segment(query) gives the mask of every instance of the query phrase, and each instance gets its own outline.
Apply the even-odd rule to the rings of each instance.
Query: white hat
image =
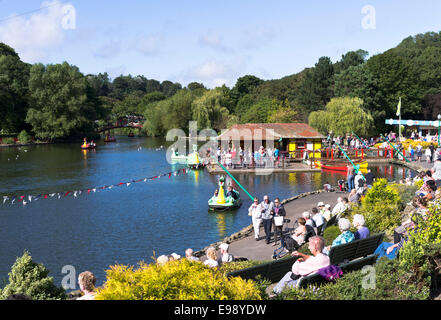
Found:
[[[324,206],[324,203],[320,201],[317,205],[318,207],[323,206]]]
[[[325,206],[326,208],[330,208],[332,206],[330,204],[326,204]]]
[[[181,257],[181,256],[175,253],[172,253],[171,256],[176,260],[180,259]]]
[[[227,251],[229,247],[230,246],[226,243],[222,243],[219,247],[219,248],[224,250]]]

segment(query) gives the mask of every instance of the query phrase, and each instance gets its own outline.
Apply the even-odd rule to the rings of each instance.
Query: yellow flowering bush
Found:
[[[419,145],[420,145],[425,149],[429,147],[431,143],[432,144],[433,144],[436,149],[438,145],[437,142],[423,141],[408,139],[403,142],[402,143],[403,148],[407,151],[409,147],[410,144],[414,150]],[[382,147],[383,143],[384,142],[382,142],[374,145],[375,148]],[[397,145],[396,141],[391,143],[395,146],[397,146]],[[390,146],[389,143],[388,146]]]
[[[162,266],[140,262],[138,267],[119,265],[111,266],[106,272],[106,280],[102,287],[97,290],[96,300],[262,300],[261,292],[255,282],[237,277],[228,278],[218,270],[209,268],[202,263],[182,259],[168,262]]]

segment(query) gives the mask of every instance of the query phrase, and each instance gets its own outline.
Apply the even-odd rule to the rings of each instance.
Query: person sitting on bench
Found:
[[[326,267],[330,265],[330,258],[322,253],[324,246],[325,242],[323,238],[319,236],[315,236],[310,238],[308,246],[313,256],[306,255],[296,251],[292,253],[292,256],[297,256],[299,257],[292,267],[292,271],[289,271],[278,283],[273,289],[274,293],[279,294],[282,292],[285,287],[292,287],[294,288],[297,284],[299,279],[304,276],[307,276],[316,272],[321,268]]]

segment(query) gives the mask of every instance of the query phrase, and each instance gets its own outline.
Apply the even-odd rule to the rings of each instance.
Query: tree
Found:
[[[386,112],[382,104],[382,99],[377,80],[373,76],[364,63],[356,66],[351,66],[335,76],[335,80],[334,93],[335,97],[351,97],[353,98],[358,97],[363,100],[363,109],[370,112],[376,124],[377,133],[384,132],[385,126]]]
[[[65,289],[56,287],[52,277],[48,277],[49,271],[41,264],[35,263],[29,253],[30,252],[25,251],[22,257],[18,258],[13,265],[10,273],[9,274],[9,282],[1,292],[1,298],[5,299],[12,294],[20,293],[25,294],[35,300],[55,300],[66,299]]]
[[[182,88],[181,84],[177,83],[174,83],[170,81],[166,80],[161,83],[161,91],[166,97],[170,97],[174,95],[177,91],[182,89]]]
[[[307,71],[305,78],[299,90],[298,103],[309,112],[322,109],[330,100],[333,95],[333,91],[332,84],[333,86],[334,67],[329,57],[321,57],[315,65],[315,67]]]
[[[417,72],[413,63],[393,50],[389,50],[384,53],[372,57],[367,61],[366,65],[373,78],[378,84],[379,91],[381,99],[380,103],[386,113],[385,118],[395,117],[396,111],[396,107],[401,96],[402,100],[402,117],[418,117],[421,113],[421,101],[425,90],[420,88]]]
[[[331,131],[336,135],[344,135],[349,132],[349,133],[354,132],[355,134],[365,136],[370,134],[374,124],[372,116],[362,108],[363,100],[356,98],[342,97],[344,98],[333,98],[326,106],[325,110],[312,112],[309,117],[309,124],[323,134],[327,134]]]
[[[251,93],[253,89],[257,87],[264,82],[263,80],[255,76],[251,75],[247,75],[237,79],[237,81],[235,85],[231,90],[231,96],[236,102],[242,97],[247,94]]]
[[[194,100],[192,106],[192,110],[193,120],[196,120],[200,128],[211,128],[217,130],[225,129],[229,118],[229,114],[228,109],[224,106],[222,104],[223,91],[221,87],[214,88],[216,89],[206,91],[202,96]]]
[[[111,83],[108,74],[105,72],[104,74],[100,73],[97,75],[93,75],[91,74],[86,76],[88,81],[90,85],[94,90],[96,95],[99,96],[106,96],[110,93],[111,87]]]
[[[161,90],[161,85],[159,81],[152,79],[146,81],[146,93],[156,92],[154,91],[160,92]]]
[[[347,69],[352,66],[357,66],[364,63],[367,56],[368,56],[368,52],[360,49],[356,51],[350,51],[343,55],[342,56],[341,60],[337,62],[334,66],[335,72],[337,74]]]
[[[25,119],[28,107],[28,86],[30,65],[27,64],[21,61],[19,57],[12,48],[0,43],[0,129],[1,129],[7,132],[18,132],[24,129],[29,129],[24,120]]]
[[[190,91],[193,91],[199,89],[206,89],[204,85],[201,83],[196,82],[192,82],[188,84],[187,87]]]
[[[273,110],[277,109],[278,105],[278,100],[274,99],[265,98],[253,104],[243,115],[240,119],[240,123],[266,123],[270,114]]]
[[[279,104],[274,110],[269,113],[267,121],[269,123],[292,123],[298,121],[299,117],[298,113],[294,108],[290,106],[290,105],[287,98],[283,103]]]
[[[25,121],[30,124],[37,138],[44,140],[53,140],[57,138],[66,138],[78,134],[92,131],[97,116],[94,101],[90,99],[90,91],[88,91],[88,83],[85,77],[80,72],[76,66],[72,66],[65,62],[63,64],[49,65],[37,64],[33,65],[30,71],[29,85],[30,97],[30,106]]]

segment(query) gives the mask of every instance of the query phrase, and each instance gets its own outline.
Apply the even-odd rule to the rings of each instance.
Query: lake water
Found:
[[[98,286],[105,280],[105,271],[110,265],[117,264],[135,265],[142,260],[150,262],[154,251],[157,256],[174,252],[182,255],[187,247],[199,250],[251,224],[247,211],[252,201],[242,192],[243,206],[235,211],[220,213],[209,212],[207,202],[217,187],[217,177],[203,170],[189,171],[185,174],[138,182],[90,193],[84,192],[75,198],[71,193],[64,197],[66,191],[84,190],[152,177],[181,169],[167,163],[165,156],[169,143],[162,139],[117,137],[117,142],[106,144],[100,141],[96,151],[83,151],[78,144],[57,144],[0,149],[0,201],[6,196],[33,196],[56,193],[54,197],[28,202],[24,207],[17,199],[13,205],[10,200],[0,206],[0,279],[6,279],[16,258],[28,250],[36,262],[44,264],[49,270],[57,285],[61,286],[63,266],[69,265],[74,267],[77,275],[82,271],[89,270],[96,274]],[[344,178],[344,173],[275,173],[271,175],[238,174],[234,176],[251,194],[261,198],[266,194],[283,199],[305,192],[321,189],[326,180],[335,186],[338,180]],[[395,181],[411,174],[410,170],[395,166],[370,166],[376,176]]]

